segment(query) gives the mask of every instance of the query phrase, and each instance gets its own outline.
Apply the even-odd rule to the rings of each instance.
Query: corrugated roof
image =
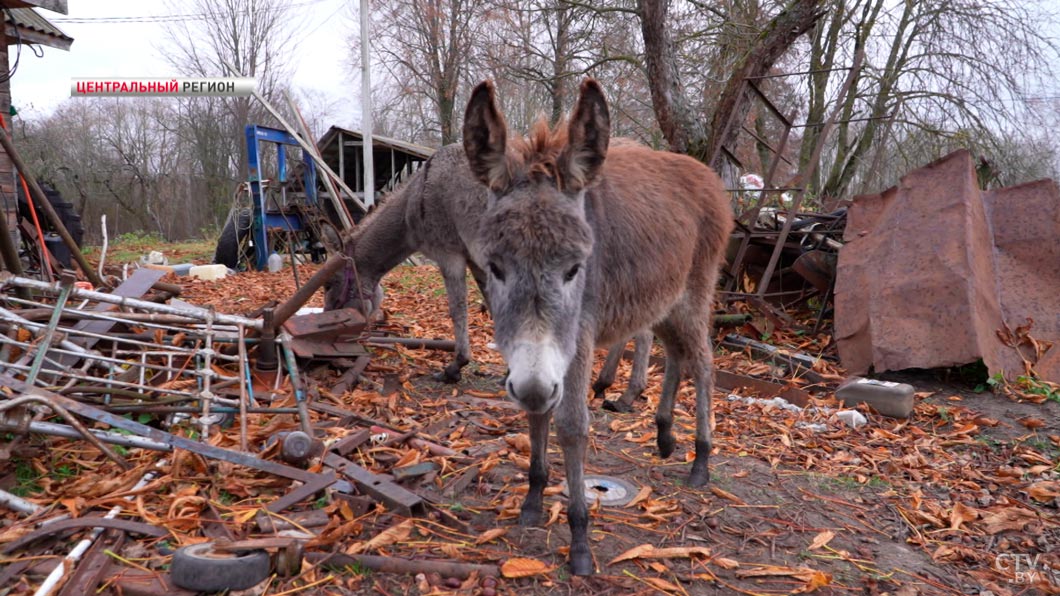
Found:
[[[4,11],[5,22],[12,24],[23,29],[31,31],[55,38],[60,41],[67,47],[74,40],[56,26],[43,17],[34,10],[30,8],[14,8]]]

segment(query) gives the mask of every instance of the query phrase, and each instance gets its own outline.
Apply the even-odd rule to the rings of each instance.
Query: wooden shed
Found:
[[[399,140],[376,135],[372,135],[372,155],[373,159],[375,198],[376,202],[403,182],[414,172],[433,154],[434,149]],[[364,195],[363,154],[363,137],[361,132],[333,126],[319,140],[318,145],[325,161],[363,201]],[[326,190],[320,190],[320,197],[327,198]]]

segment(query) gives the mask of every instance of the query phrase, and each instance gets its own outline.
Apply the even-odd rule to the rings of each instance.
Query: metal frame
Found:
[[[281,230],[291,234],[302,232],[307,227],[300,215],[281,211],[269,211],[262,188],[261,165],[261,143],[270,143],[276,145],[278,166],[277,181],[281,183],[287,183],[287,146],[301,146],[299,140],[293,135],[285,131],[265,126],[251,124],[246,126],[245,133],[247,146],[248,170],[248,179],[253,205],[252,237],[255,251],[255,269],[262,270],[266,268],[268,257],[271,252],[268,237],[270,231]],[[318,205],[315,162],[303,148],[303,162],[305,166],[304,183],[306,202],[314,206]]]

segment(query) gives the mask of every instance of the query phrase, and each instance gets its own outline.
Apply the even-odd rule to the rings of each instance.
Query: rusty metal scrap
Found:
[[[1060,188],[1051,180],[985,192],[978,187],[971,153],[961,150],[905,175],[898,186],[878,194],[855,197],[849,212],[845,248],[841,251],[835,293],[836,309],[835,334],[841,359],[851,373],[905,369],[962,365],[982,358],[992,375],[1001,371],[1010,379],[1033,370],[1044,380],[1060,381],[1060,244]],[[1054,348],[1020,349],[1007,344],[1027,343],[1027,334],[1054,344]]]

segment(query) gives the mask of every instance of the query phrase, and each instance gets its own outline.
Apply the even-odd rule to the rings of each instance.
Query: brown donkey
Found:
[[[710,319],[713,292],[723,250],[732,226],[732,213],[720,178],[709,168],[689,157],[622,143],[609,150],[609,111],[599,83],[586,79],[568,126],[550,129],[542,120],[526,138],[510,138],[490,82],[481,83],[473,92],[466,111],[463,140],[471,171],[488,190],[488,208],[479,217],[477,251],[488,272],[487,288],[495,326],[495,340],[510,368],[507,391],[528,413],[531,444],[530,488],[521,510],[520,522],[534,525],[541,520],[543,491],[547,482],[547,447],[550,419],[555,413],[557,434],[563,453],[570,496],[567,515],[571,531],[570,561],[572,573],[585,576],[594,570],[587,536],[588,514],[582,486],[590,419],[586,402],[594,345],[612,344],[650,326],[664,345],[667,356],[662,394],[656,418],[660,456],[673,453],[672,412],[681,373],[691,375],[696,387],[696,453],[688,483],[696,487],[708,482],[711,444],[710,411],[713,377]]]

